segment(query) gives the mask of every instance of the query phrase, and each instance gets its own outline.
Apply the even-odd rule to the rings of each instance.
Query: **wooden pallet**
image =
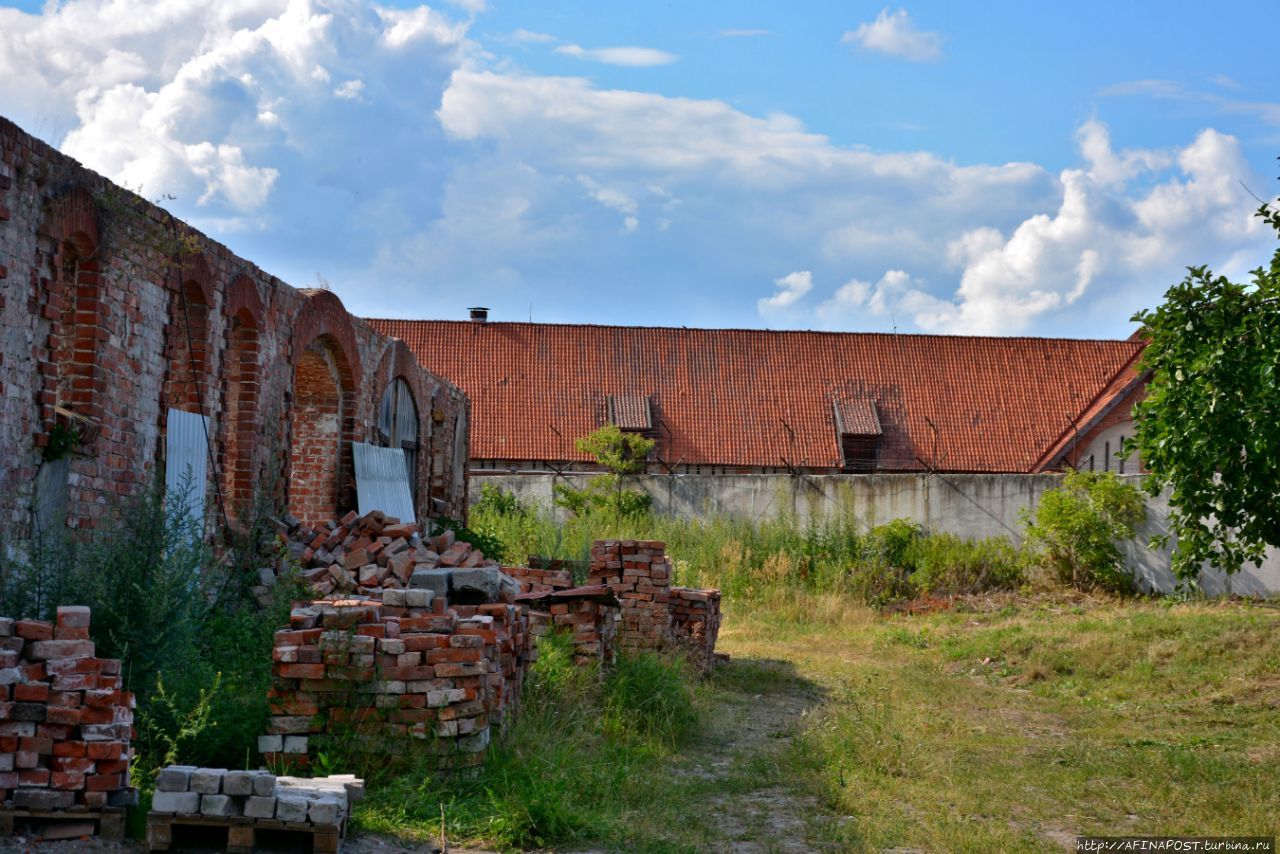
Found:
[[[109,807],[100,809],[39,810],[14,808],[0,808],[0,838],[12,837],[17,829],[44,839],[74,839],[84,836],[97,836],[107,840],[118,841],[124,838],[126,809],[122,807]]]
[[[220,817],[200,815],[188,815],[150,812],[147,817],[147,844],[150,851],[166,851],[173,844],[173,827],[189,827],[204,828],[211,833],[226,831],[226,851],[246,854],[254,850],[258,832],[277,834],[307,834],[311,836],[312,851],[316,854],[335,854],[340,851],[345,835],[346,826],[345,819],[340,825],[321,825],[234,816]]]

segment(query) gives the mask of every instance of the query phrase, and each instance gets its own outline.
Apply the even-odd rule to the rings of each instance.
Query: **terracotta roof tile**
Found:
[[[736,466],[836,468],[842,465],[833,405],[841,401],[873,401],[882,431],[880,462],[883,469],[988,472],[1028,472],[1129,365],[1143,343],[1139,340],[1092,340],[598,326],[493,322],[370,320],[375,330],[405,340],[424,366],[462,387],[472,400],[471,455],[478,459],[535,460],[585,460],[573,447],[574,440],[608,422],[608,397],[649,398],[660,457],[669,462]]]

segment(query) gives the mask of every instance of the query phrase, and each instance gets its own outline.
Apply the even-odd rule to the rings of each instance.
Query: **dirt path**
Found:
[[[707,850],[751,853],[762,852],[803,852],[833,850],[814,840],[832,838],[831,824],[839,819],[827,813],[812,796],[799,791],[780,774],[778,760],[791,746],[793,735],[806,714],[823,703],[823,690],[799,676],[790,662],[765,659],[736,659],[715,677],[717,699],[708,730],[713,734],[693,752],[677,773],[706,783],[706,799],[699,805]]]

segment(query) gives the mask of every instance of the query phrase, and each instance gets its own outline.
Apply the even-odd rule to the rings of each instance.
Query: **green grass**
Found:
[[[782,518],[754,525],[726,520],[577,520],[558,528],[536,514],[479,514],[471,522],[499,535],[509,552],[580,558],[593,538],[611,536],[666,540],[680,583],[719,586],[727,593],[720,647],[734,658],[706,681],[654,657],[634,661],[604,682],[569,666],[567,651],[550,646],[530,681],[523,713],[475,779],[436,782],[408,773],[370,787],[370,800],[356,813],[360,827],[438,839],[443,804],[451,842],[490,844],[506,849],[573,846],[642,851],[724,850],[749,841],[773,851],[793,841],[816,851],[1059,851],[1073,846],[1075,835],[1280,835],[1280,609],[1272,603],[1132,599],[1057,590],[992,592],[949,600],[949,610],[888,616],[867,606],[851,564],[896,548],[944,585],[960,591],[988,573],[1007,580],[1013,560],[1004,544],[947,540],[903,549],[898,530],[875,535],[835,520],[799,529]]]

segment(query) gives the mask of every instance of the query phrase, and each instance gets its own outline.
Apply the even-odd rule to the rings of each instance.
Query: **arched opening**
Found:
[[[415,507],[419,507],[418,472],[418,463],[420,443],[418,411],[409,385],[402,377],[397,377],[387,388],[383,396],[379,410],[377,443],[384,447],[403,449],[411,496]]]
[[[290,429],[289,505],[291,513],[306,525],[314,527],[339,517],[343,497],[342,459],[347,414],[344,407],[343,364],[328,338],[320,338],[301,353],[295,366],[293,393],[289,419]]]
[[[190,412],[200,412],[203,388],[207,372],[209,309],[203,290],[196,280],[187,278],[175,294],[170,330],[168,371],[166,379],[165,398],[169,408]]]
[[[54,335],[54,360],[57,365],[57,404],[81,417],[96,422],[100,418],[105,390],[99,359],[100,344],[106,337],[96,248],[87,235],[78,231],[62,242],[59,255],[61,261],[58,272],[63,310],[61,320]]]
[[[233,520],[239,518],[252,504],[254,487],[253,456],[256,435],[260,369],[259,356],[259,334],[253,319],[245,314],[232,317],[228,330],[228,343],[225,360],[225,380],[223,394],[224,423],[221,432],[222,442],[220,466],[228,516]]]

